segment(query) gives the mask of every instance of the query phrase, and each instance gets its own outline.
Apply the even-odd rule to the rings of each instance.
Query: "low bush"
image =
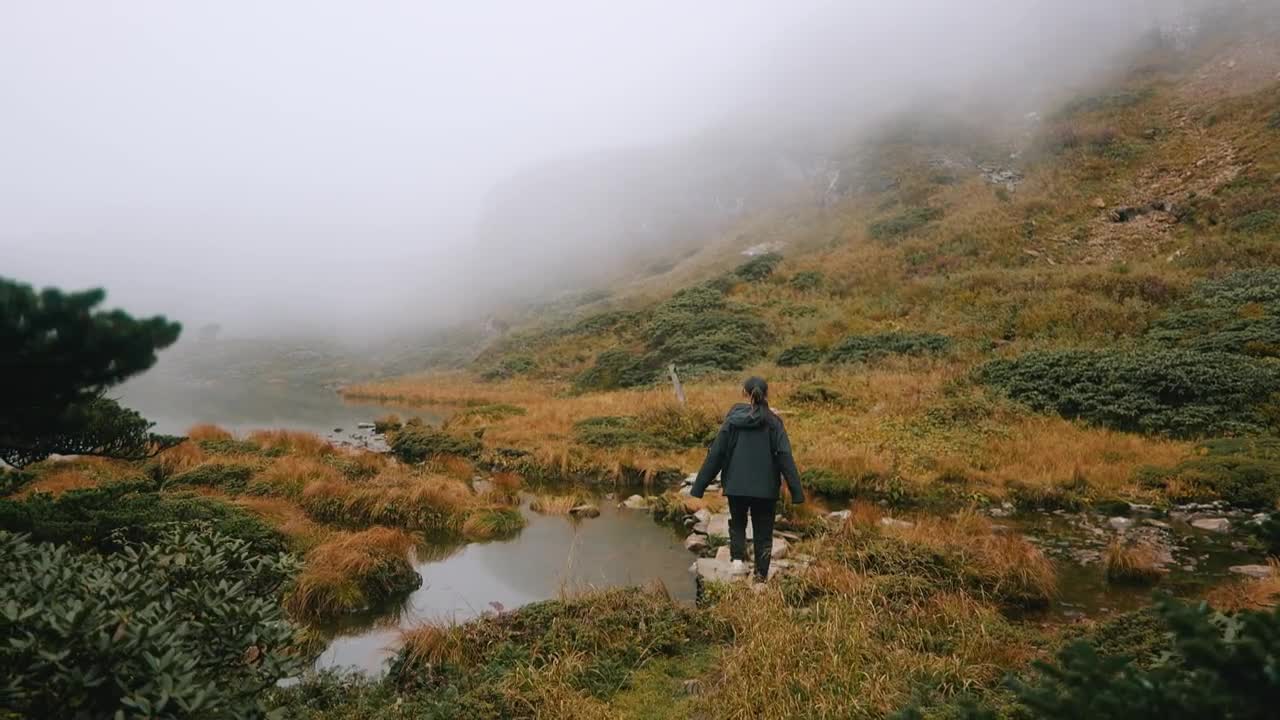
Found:
[[[1135,479],[1143,487],[1161,490],[1174,502],[1203,502],[1221,499],[1238,506],[1271,509],[1280,501],[1280,438],[1226,438],[1207,441],[1197,448],[1193,457],[1169,468],[1143,467],[1136,470]]]
[[[1146,335],[1153,341],[1205,352],[1226,352],[1268,357],[1280,357],[1280,269],[1257,269],[1237,272],[1220,279],[1200,283],[1189,296],[1152,324]]]
[[[1143,661],[1128,654],[1110,654],[1088,640],[1073,642],[1060,651],[1053,661],[1035,663],[1036,676],[1012,683],[1019,700],[1034,717],[1051,720],[1085,718],[1101,720],[1163,720],[1171,718],[1271,718],[1280,699],[1280,676],[1273,670],[1280,665],[1280,609],[1222,614],[1205,605],[1189,606],[1166,600],[1158,606],[1162,627],[1148,634],[1166,647],[1159,659]]]
[[[625,349],[614,348],[602,352],[598,355],[593,366],[578,375],[574,381],[575,389],[580,392],[597,391],[644,386],[653,383],[659,375],[659,370],[650,363],[649,359]]]
[[[484,371],[480,375],[481,379],[491,381],[509,379],[536,371],[538,366],[532,358],[520,355],[503,358],[500,362]]]
[[[791,287],[802,292],[807,292],[819,289],[823,286],[825,279],[823,273],[816,271],[803,271],[797,273],[791,277],[790,282]]]
[[[767,253],[755,257],[737,267],[734,271],[734,275],[741,280],[749,282],[758,282],[767,278],[772,274],[783,259],[781,255],[776,253]]]
[[[528,413],[525,408],[515,405],[504,403],[494,403],[472,406],[464,408],[448,418],[444,424],[446,428],[461,425],[466,425],[490,423],[513,417],[523,416]]]
[[[1119,430],[1187,437],[1259,432],[1272,426],[1267,404],[1273,394],[1280,391],[1280,364],[1223,353],[1204,353],[1182,350],[1114,351],[1035,351],[1014,359],[995,360],[979,368],[978,379],[1037,411],[1045,411]]]
[[[941,210],[936,208],[921,207],[908,209],[901,214],[888,219],[872,223],[868,230],[872,238],[882,240],[892,240],[912,233],[941,218],[943,214]]]
[[[829,361],[837,363],[847,363],[868,362],[892,355],[921,356],[946,352],[951,346],[951,339],[940,334],[909,332],[886,332],[876,334],[847,336],[832,349],[828,356]]]
[[[783,350],[778,356],[776,361],[779,366],[786,367],[795,367],[808,364],[815,364],[822,361],[824,353],[820,348],[812,345],[796,345]]]
[[[303,660],[294,650],[298,631],[283,617],[277,595],[297,568],[286,554],[262,554],[245,542],[214,532],[168,528],[156,535],[153,543],[127,544],[118,554],[105,556],[30,541],[27,537],[0,531],[0,608],[0,670],[6,681],[0,688],[0,705],[17,716],[37,718],[240,718],[265,716],[261,692],[303,671]]]
[[[1268,232],[1280,226],[1280,213],[1272,209],[1265,209],[1251,212],[1234,219],[1229,226],[1233,232],[1254,234]]]
[[[205,462],[191,469],[173,476],[167,484],[173,486],[188,485],[210,487],[234,494],[244,492],[254,472],[254,467],[239,463]]]
[[[390,445],[391,453],[404,463],[419,463],[440,455],[454,455],[476,460],[483,448],[481,442],[473,437],[460,436],[447,433],[425,425],[407,425],[392,436]]]
[[[177,522],[205,522],[220,534],[248,542],[256,551],[266,554],[284,552],[286,545],[283,536],[257,518],[239,509],[213,499],[190,495],[156,492],[152,486],[139,483],[117,483],[95,488],[68,491],[55,498],[45,494],[36,494],[22,501],[0,500],[0,529],[30,535],[34,541],[67,544],[80,548],[112,552],[121,550],[126,544],[156,541],[170,524]]]
[[[605,448],[636,446],[662,450],[678,450],[710,444],[720,425],[715,415],[701,409],[669,405],[645,411],[637,416],[607,416],[587,418],[574,424],[575,440],[586,445]]]

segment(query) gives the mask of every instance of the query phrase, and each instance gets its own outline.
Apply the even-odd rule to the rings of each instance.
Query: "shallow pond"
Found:
[[[382,618],[331,628],[334,638],[317,662],[317,668],[350,667],[377,674],[395,651],[399,630],[426,622],[465,621],[483,613],[504,610],[590,588],[662,583],[674,599],[692,603],[695,595],[694,577],[687,571],[694,558],[681,544],[683,533],[654,521],[648,512],[617,508],[614,502],[600,498],[600,517],[578,520],[563,516],[544,516],[522,508],[529,525],[510,540],[452,546],[427,546],[418,555],[437,555],[416,564],[424,584],[400,606],[385,613]]]

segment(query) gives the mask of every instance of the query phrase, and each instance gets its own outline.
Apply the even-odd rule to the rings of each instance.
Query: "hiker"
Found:
[[[759,377],[751,377],[744,382],[743,392],[749,402],[732,406],[690,490],[693,497],[702,497],[708,485],[719,472],[730,509],[729,531],[732,574],[745,574],[746,525],[750,515],[754,539],[755,581],[762,582],[768,579],[776,504],[780,494],[780,476],[786,479],[792,502],[798,504],[804,501],[798,473],[791,451],[790,441],[780,418],[769,409],[767,381]]]

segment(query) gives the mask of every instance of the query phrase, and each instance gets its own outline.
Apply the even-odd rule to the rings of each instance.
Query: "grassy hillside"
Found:
[[[526,450],[548,467],[647,474],[696,468],[701,445],[682,447],[618,436],[595,442],[580,430],[594,418],[652,414],[669,398],[665,367],[674,361],[685,380],[694,414],[718,414],[736,398],[736,382],[748,372],[768,376],[804,467],[820,489],[837,498],[862,494],[971,499],[1057,495],[1159,499],[1169,487],[1140,482],[1145,467],[1172,467],[1193,456],[1204,439],[1275,430],[1280,321],[1280,57],[1274,32],[1258,29],[1218,33],[1190,51],[1152,44],[1110,81],[1038,114],[978,128],[918,116],[847,154],[859,157],[864,178],[834,202],[805,199],[753,217],[667,271],[547,309],[494,342],[467,373],[423,376],[349,388],[348,394],[441,404],[516,403],[528,414],[484,423],[486,445]],[[1216,475],[1174,488],[1187,497],[1231,495]],[[741,251],[763,244],[779,253],[746,258]]]

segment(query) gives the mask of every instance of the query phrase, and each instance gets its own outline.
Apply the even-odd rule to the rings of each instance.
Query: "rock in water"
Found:
[[[1224,533],[1229,531],[1231,525],[1229,520],[1224,518],[1202,518],[1191,522],[1192,526],[1199,529],[1213,532]]]
[[[647,499],[639,495],[632,495],[623,502],[623,506],[629,509],[640,510],[645,510],[649,507]]]
[[[1118,516],[1109,518],[1108,523],[1114,530],[1121,531],[1127,530],[1135,525],[1135,521],[1129,518]]]
[[[600,511],[597,506],[589,504],[576,506],[570,509],[570,514],[575,517],[593,518],[600,515]]]
[[[695,534],[691,534],[685,539],[684,544],[685,548],[692,552],[700,552],[709,546],[706,536]]]
[[[1271,565],[1263,565],[1253,564],[1251,565],[1243,565],[1231,566],[1229,569],[1230,572],[1254,578],[1263,579],[1271,577],[1273,571]]]

